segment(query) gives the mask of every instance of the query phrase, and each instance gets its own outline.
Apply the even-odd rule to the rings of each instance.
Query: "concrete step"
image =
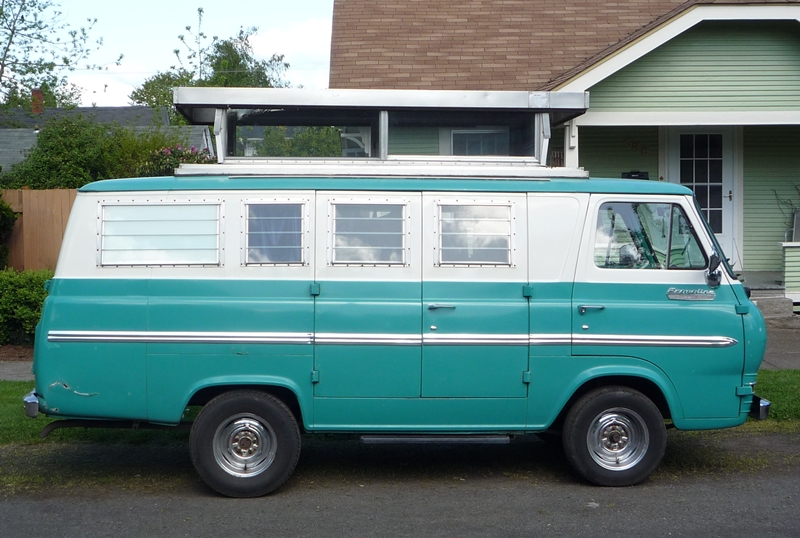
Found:
[[[761,297],[751,296],[751,298],[758,307],[762,314],[766,318],[770,318],[789,317],[793,316],[793,303],[792,299],[784,297]]]

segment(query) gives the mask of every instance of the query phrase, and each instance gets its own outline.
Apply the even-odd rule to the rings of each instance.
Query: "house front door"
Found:
[[[693,192],[702,211],[724,252],[725,256],[733,263],[741,257],[735,250],[734,233],[734,199],[739,193],[734,193],[733,134],[730,127],[714,127],[712,128],[674,128],[670,130],[668,149],[668,181],[689,187]]]

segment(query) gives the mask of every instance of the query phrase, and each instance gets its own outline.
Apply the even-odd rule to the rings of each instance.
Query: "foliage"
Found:
[[[194,146],[188,149],[184,148],[180,145],[165,147],[150,153],[147,158],[146,162],[138,168],[136,175],[142,177],[152,177],[157,176],[172,175],[175,169],[182,163],[191,164],[210,164],[216,162],[206,148],[199,152]]]
[[[205,59],[209,52],[211,46],[218,40],[218,36],[212,36],[210,45],[204,43],[210,38],[203,32],[202,28],[204,13],[204,9],[200,6],[197,10],[198,21],[196,34],[188,24],[185,28],[193,44],[187,43],[187,37],[183,34],[178,35],[178,39],[186,50],[187,54],[185,62],[181,56],[181,50],[177,48],[172,50],[183,70],[188,63],[190,73],[194,80],[202,81],[206,78],[205,73],[207,69],[207,63]]]
[[[15,223],[17,219],[18,215],[14,213],[11,207],[0,199],[0,269],[5,269],[8,263],[8,259],[9,251],[6,243],[10,237]]]
[[[102,45],[102,40],[91,41],[90,33],[97,19],[87,19],[87,27],[75,28],[64,22],[63,14],[59,10],[59,4],[50,0],[3,0],[0,4],[0,101],[6,103],[15,96],[28,95],[33,87],[48,87],[54,92],[66,85],[64,72],[73,70],[82,62],[88,59],[91,53]],[[99,67],[86,65],[90,69]]]
[[[240,28],[237,36],[229,39],[217,41],[213,44],[207,59],[210,72],[209,76],[201,81],[200,85],[214,87],[284,87],[289,84],[283,78],[289,66],[284,60],[284,56],[275,54],[269,60],[257,60],[253,55],[253,50],[249,39],[258,32],[256,27],[252,27],[245,30]]]
[[[274,55],[268,60],[256,60],[249,39],[258,32],[258,27],[240,28],[237,36],[222,40],[215,36],[209,37],[202,30],[204,12],[203,8],[197,8],[198,19],[197,32],[193,32],[191,26],[185,27],[189,37],[180,34],[178,38],[186,52],[185,60],[181,55],[181,50],[176,48],[173,52],[180,64],[179,68],[172,67],[173,71],[190,73],[192,77],[192,85],[215,87],[283,87],[288,85],[282,78],[289,66],[284,60],[284,55]]]
[[[90,182],[105,179],[134,176],[153,151],[165,147],[186,143],[181,134],[163,131],[153,128],[142,133],[114,124],[95,123],[92,118],[77,114],[67,114],[50,120],[41,130],[37,144],[23,160],[0,179],[0,184],[5,188],[18,188],[26,186],[32,189],[67,188],[78,188]]]
[[[256,146],[256,156],[317,157],[338,157],[342,155],[340,132],[336,127],[304,127],[295,129],[293,137],[287,139],[287,128],[282,126],[276,127],[267,126],[262,140]]]
[[[198,8],[198,19],[197,32],[193,31],[191,26],[186,26],[187,35],[179,35],[178,38],[185,50],[183,56],[180,48],[173,51],[178,61],[179,66],[172,66],[169,71],[159,73],[147,79],[129,95],[132,104],[154,106],[170,108],[170,120],[176,123],[186,123],[172,106],[172,88],[180,86],[235,87],[286,87],[290,84],[283,78],[290,64],[284,62],[284,55],[274,55],[266,60],[257,60],[249,39],[258,32],[258,27],[241,28],[236,36],[221,40],[216,36],[208,37],[202,30],[204,9]]]
[[[182,68],[178,68],[167,72],[160,72],[149,78],[139,87],[134,90],[129,96],[131,104],[148,106],[156,108],[166,108],[169,112],[171,125],[184,125],[188,123],[183,116],[178,113],[173,106],[172,88],[182,86],[191,86],[193,82],[193,73]]]
[[[53,88],[49,83],[45,82],[39,88],[42,92],[43,100],[42,105],[46,108],[60,108],[71,109],[80,105],[83,92],[82,88],[74,84],[68,83]],[[21,94],[17,87],[11,89],[6,98],[5,104],[10,108],[18,108],[30,113],[32,112],[32,99],[30,94]]]
[[[48,270],[30,271],[17,272],[13,270],[0,271],[0,344],[17,344],[32,343],[36,326],[40,318],[44,300],[47,294],[44,288],[45,282],[53,277],[53,272]]]

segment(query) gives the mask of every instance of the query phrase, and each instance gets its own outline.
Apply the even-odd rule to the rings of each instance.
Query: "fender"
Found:
[[[640,379],[648,381],[655,385],[663,396],[674,420],[683,417],[681,402],[673,383],[664,371],[652,363],[643,359],[627,357],[609,357],[574,356],[570,357],[531,357],[531,371],[536,382],[532,382],[530,387],[529,426],[532,430],[545,430],[553,425],[562,411],[567,411],[570,401],[586,384],[606,378],[618,378],[608,383],[617,385],[626,383],[617,380],[621,377]],[[557,367],[546,367],[543,360],[558,362]],[[545,369],[537,377],[537,371],[541,368]]]
[[[148,395],[148,421],[171,424],[177,424],[192,397],[203,389],[228,386],[273,387],[279,387],[291,391],[296,397],[302,416],[304,426],[308,428],[311,423],[313,412],[311,384],[305,390],[291,379],[284,377],[261,375],[234,375],[203,378],[182,390],[175,389],[171,394]]]

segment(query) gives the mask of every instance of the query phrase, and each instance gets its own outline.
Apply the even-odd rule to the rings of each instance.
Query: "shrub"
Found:
[[[6,243],[9,239],[18,216],[13,211],[10,206],[0,199],[0,269],[7,268],[9,251]]]
[[[140,177],[152,177],[157,176],[172,175],[175,169],[184,163],[189,164],[209,164],[217,162],[206,149],[199,151],[193,146],[187,149],[178,144],[173,146],[165,147],[151,152],[144,163],[136,171],[136,175]]]
[[[36,326],[40,318],[44,300],[47,294],[44,288],[45,282],[53,277],[53,271],[48,270],[28,271],[19,272],[12,270],[0,271],[0,344],[32,344]]]
[[[39,134],[37,143],[23,161],[13,167],[11,171],[3,175],[1,183],[6,188],[18,188],[26,186],[32,189],[79,188],[88,183],[98,180],[134,176],[137,170],[153,151],[166,146],[176,145],[184,141],[179,133],[162,131],[154,128],[144,132],[139,132],[114,124],[95,123],[92,119],[76,114],[53,118],[44,126]]]

